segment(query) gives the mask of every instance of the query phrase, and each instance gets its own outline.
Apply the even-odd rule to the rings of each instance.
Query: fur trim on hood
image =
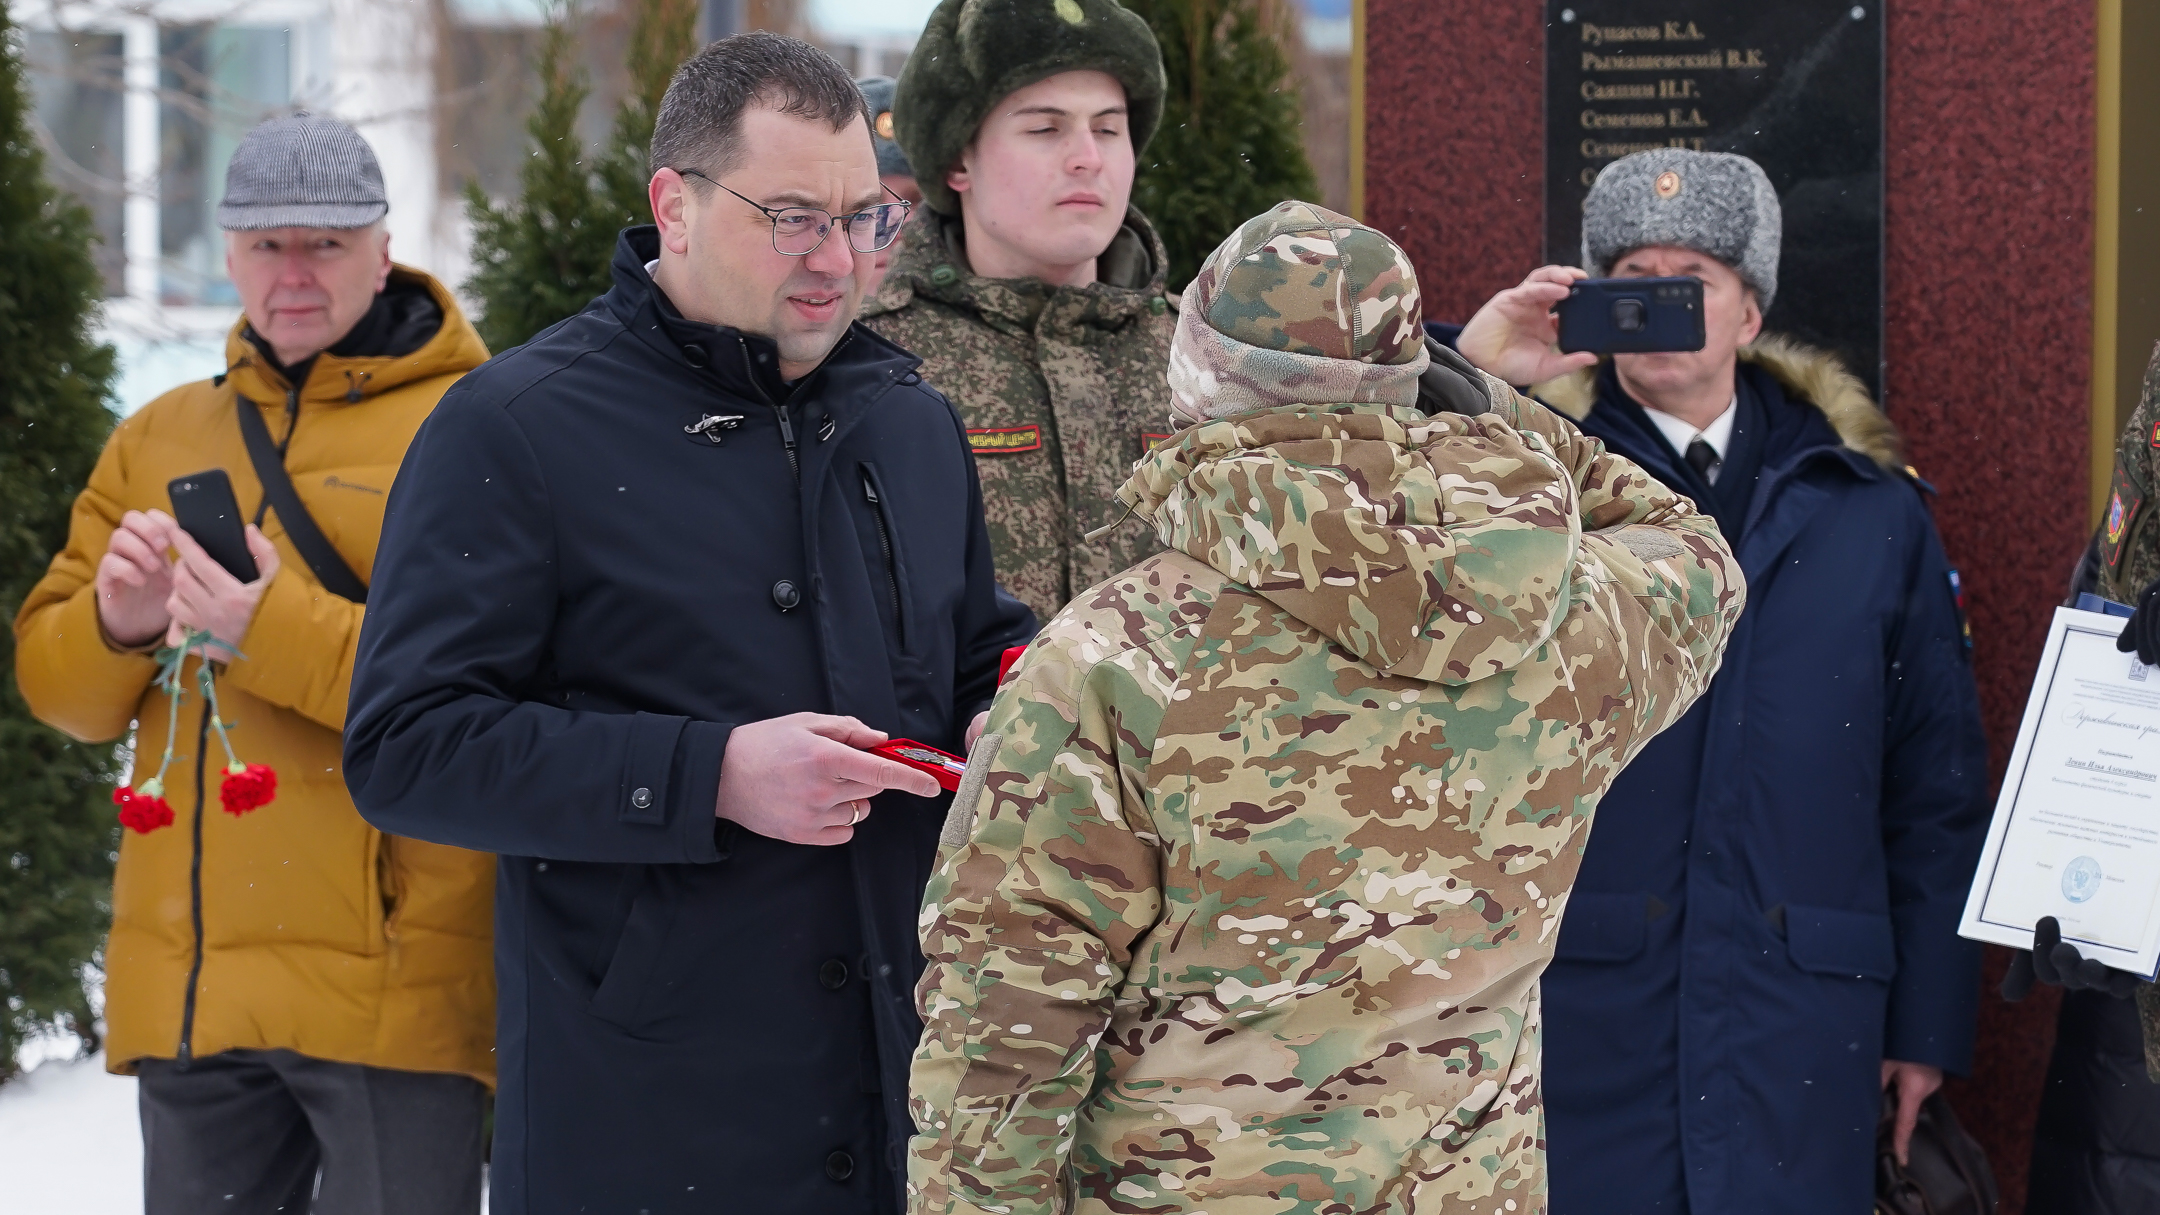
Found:
[[[1848,449],[1859,452],[1889,471],[1898,472],[1907,468],[1900,437],[1894,425],[1870,397],[1860,379],[1844,368],[1836,355],[1778,335],[1765,334],[1739,352],[1739,359],[1758,365],[1770,373],[1793,399],[1812,405],[1824,414]],[[1532,395],[1579,424],[1595,402],[1597,366],[1534,386]]]

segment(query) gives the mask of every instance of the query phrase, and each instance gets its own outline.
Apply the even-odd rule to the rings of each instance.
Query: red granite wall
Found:
[[[1977,659],[1995,774],[2001,773],[2049,617],[2090,530],[2088,503],[2094,133],[2094,6],[2087,0],[2048,0],[2026,5],[1906,1],[1888,8],[1886,219],[1888,392],[1891,415],[1907,435],[1914,460],[1942,492],[1937,514],[1949,552],[1967,571]],[[1981,1137],[2005,1182],[2005,1210],[2022,1211],[2027,1154],[2058,1002],[2052,998],[2018,1006],[2003,1004],[1990,987],[1983,995],[1976,1074],[1952,1089],[1961,1116]],[[1990,949],[1989,976],[1998,978],[2008,951]]]
[[[1887,9],[1886,395],[1918,468],[1941,492],[1936,511],[1947,548],[1966,575],[1984,708],[1998,776],[2013,734],[2046,622],[2089,531],[2087,425],[2092,276],[2094,10],[2090,0],[2038,0],[2018,6],[1967,0],[1901,0]],[[1366,0],[1366,216],[1414,255],[1431,318],[1457,320],[1540,261],[1542,206],[1542,6],[1534,0]],[[2005,1181],[2004,1212],[2021,1211],[2031,1129],[2052,1036],[2055,1002],[2043,997],[2010,1007],[1992,994],[2006,954],[1991,949],[1975,1077],[1953,1085],[1953,1098]]]

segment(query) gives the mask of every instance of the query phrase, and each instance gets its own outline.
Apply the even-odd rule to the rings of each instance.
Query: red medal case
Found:
[[[869,753],[887,758],[932,775],[946,791],[956,791],[967,762],[964,758],[909,739],[893,739],[882,745],[866,748]]]

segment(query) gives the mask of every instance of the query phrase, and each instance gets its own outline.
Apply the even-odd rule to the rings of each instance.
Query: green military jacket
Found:
[[[2154,497],[2160,486],[2160,349],[2156,349],[2145,373],[2140,400],[2118,441],[2111,489],[2096,540],[2094,576],[2100,593],[2115,601],[2134,605],[2143,589],[2160,577],[2160,504]]]
[[[2160,578],[2160,503],[2154,499],[2160,488],[2160,347],[2156,347],[2143,379],[2140,401],[2118,439],[2110,491],[2099,528],[2072,590],[2089,589],[2119,603],[2135,605],[2144,588]],[[2142,1025],[2148,1078],[2160,1084],[2160,987],[2142,982],[2137,986],[2137,1001]]]
[[[1098,282],[1082,288],[1051,287],[1040,280],[978,278],[968,267],[960,221],[928,212],[906,226],[883,286],[862,312],[865,325],[924,359],[922,375],[958,407],[976,457],[998,577],[1002,584],[1045,621],[1079,592],[1159,550],[1144,528],[1127,526],[1090,541],[1085,534],[1118,518],[1112,497],[1148,444],[1170,431],[1165,373],[1175,317],[1165,290],[1167,254],[1149,222],[1134,209],[1098,265]]]
[[[1543,1210],[1544,1161],[1538,992],[1598,802],[1624,764],[1706,689],[1745,600],[1743,574],[1712,519],[1629,462],[1488,376],[1495,411],[1475,418],[1381,405],[1287,406],[1195,426],[1151,450],[1122,494],[1171,549],[1081,595],[1033,641],[1000,692],[952,807],[921,921],[928,966],[917,993],[926,1030],[914,1064],[907,1206],[912,1215],[1239,1215],[1385,1211],[1421,1215]]]

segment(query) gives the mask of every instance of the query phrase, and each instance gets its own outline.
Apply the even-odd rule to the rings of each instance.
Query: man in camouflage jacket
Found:
[[[2080,957],[2075,945],[2062,941],[2058,925],[2052,934],[2035,933],[2039,955],[2019,951],[2002,986],[2006,999],[2022,999],[2036,978],[2064,987],[2044,1095],[2036,1122],[2028,1211],[2035,1215],[2090,1215],[2147,1209],[2160,1186],[2160,987]],[[2110,490],[2099,526],[2073,577],[2069,603],[2083,591],[2138,608],[2118,645],[2139,650],[2141,659],[2160,658],[2160,621],[2153,618],[2160,595],[2160,370],[2160,349],[2156,349],[2144,375],[2140,400],[2118,438]]]
[[[2160,580],[2160,348],[2156,348],[2144,376],[2140,401],[2119,436],[2112,475],[2110,495],[2092,543],[2075,576],[2073,591],[2091,591],[2118,603],[2138,605],[2141,592]]]
[[[997,699],[953,808],[923,913],[925,1034],[916,1060],[908,1204],[915,1215],[1146,1212],[1538,1212],[1545,1206],[1537,992],[1598,799],[1627,760],[1702,693],[1745,600],[1742,575],[1711,517],[1496,379],[1479,376],[1487,413],[1425,415],[1414,406],[1425,354],[1415,277],[1404,254],[1378,232],[1306,203],[1287,203],[1243,225],[1205,262],[1181,316],[1169,376],[1180,431],[1146,457],[1118,494],[1170,549],[1075,599],[1030,646]]]
[[[1146,22],[1111,0],[1058,0],[1057,5],[999,0],[943,0],[899,79],[893,106],[893,133],[917,172],[927,208],[904,231],[881,289],[863,305],[863,323],[924,359],[921,371],[962,413],[976,459],[997,571],[1005,587],[1045,620],[1077,593],[1158,550],[1146,532],[1128,528],[1090,541],[1086,533],[1116,518],[1112,497],[1148,444],[1167,430],[1163,373],[1174,317],[1165,279],[1168,257],[1150,222],[1129,204],[1134,165],[1161,113],[1163,78],[1159,52]]]

